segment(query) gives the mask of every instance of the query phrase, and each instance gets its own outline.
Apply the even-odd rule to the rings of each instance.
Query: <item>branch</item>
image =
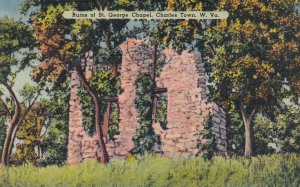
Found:
[[[103,4],[102,0],[97,0],[96,3],[97,3],[97,7],[95,7],[99,10],[97,11],[103,11]]]
[[[109,32],[105,32],[105,37],[106,45],[109,51],[112,51],[112,46],[110,38],[110,33]]]
[[[94,93],[94,92],[85,78],[80,65],[77,65],[76,68],[77,73],[79,78],[82,82],[83,86],[86,88],[89,93]]]
[[[29,102],[29,104],[24,114],[23,114],[18,122],[17,127],[19,125],[31,109],[32,107],[33,106],[40,95],[40,90],[37,95],[33,98],[31,102]]]
[[[12,124],[15,124],[19,118],[21,113],[21,109],[20,104],[13,90],[12,91],[12,87],[10,85],[9,86],[7,82],[4,82],[3,85],[5,86],[9,93],[12,99],[15,103],[14,112],[13,116],[10,119],[10,120]]]
[[[246,121],[245,116],[246,116],[245,112],[244,105],[241,101],[240,103],[240,108],[242,115],[243,121]]]
[[[20,107],[19,101],[18,100],[13,90],[12,89],[11,85],[7,84],[9,83],[4,82],[3,84],[6,88],[8,91],[10,95],[14,101],[16,105],[16,109],[18,107]]]
[[[12,152],[12,148],[16,137],[17,132],[19,128],[19,126],[24,119],[25,117],[28,113],[32,107],[39,96],[40,94],[41,88],[38,92],[38,94],[36,96],[32,101],[27,108],[25,112],[19,119],[15,127],[14,131],[12,135],[12,139],[10,144],[9,147],[9,154],[10,156]]]
[[[45,126],[45,132],[42,134],[41,135],[42,129],[41,130],[38,138],[40,143],[44,140],[43,139],[47,133],[48,131],[49,126]]]
[[[12,116],[11,111],[9,109],[7,103],[5,103],[5,102],[1,97],[0,100],[2,104],[7,112],[7,113],[11,120]]]
[[[251,120],[254,115],[256,111],[256,105],[250,115],[250,118]]]

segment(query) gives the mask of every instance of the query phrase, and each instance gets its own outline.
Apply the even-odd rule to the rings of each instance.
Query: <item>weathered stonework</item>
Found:
[[[204,65],[202,62],[200,53],[191,53],[184,51],[181,55],[171,49],[167,49],[162,52],[167,64],[163,67],[160,76],[156,78],[156,83],[157,87],[167,89],[168,104],[167,105],[167,129],[162,129],[160,124],[157,122],[153,124],[154,132],[160,136],[161,142],[160,148],[163,155],[171,157],[183,157],[187,158],[197,156],[199,153],[198,144],[202,139],[198,133],[204,128],[204,122],[210,115],[213,122],[213,126],[212,131],[215,136],[217,141],[216,154],[221,155],[226,155],[226,117],[224,111],[215,104],[207,101],[207,90]],[[134,146],[133,142],[133,138],[136,132],[136,128],[138,115],[135,104],[136,92],[136,87],[135,83],[138,75],[142,73],[150,73],[153,60],[152,51],[146,40],[139,40],[129,39],[124,43],[120,47],[123,53],[120,71],[121,88],[122,92],[118,97],[118,101],[120,112],[119,135],[115,136],[115,141],[110,141],[106,144],[109,156],[112,158],[121,158],[129,155]],[[96,158],[99,153],[99,147],[95,136],[89,137],[84,131],[82,125],[82,116],[80,100],[77,95],[79,82],[75,72],[73,72],[71,84],[70,119],[69,129],[70,129],[68,153],[68,163],[80,163],[84,158]],[[91,77],[90,72],[85,75]]]
[[[213,120],[214,128],[217,129],[225,119],[221,119],[222,115],[219,113],[224,113],[213,103],[209,103],[207,100],[207,89],[204,65],[202,62],[200,53],[189,53],[185,51],[180,55],[170,48],[162,51],[166,58],[167,63],[163,68],[159,78],[157,78],[157,87],[167,88],[168,101],[167,118],[168,123],[167,130],[163,130],[158,123],[154,124],[155,132],[159,134],[162,142],[161,148],[164,154],[165,155],[171,157],[190,157],[197,156],[199,152],[198,143],[202,141],[199,135],[200,131],[203,130],[205,121],[211,114]],[[226,154],[226,144],[217,143],[220,150],[219,152]],[[219,142],[219,131],[213,130],[213,134],[215,134],[217,138],[217,142]]]
[[[135,102],[136,95],[135,84],[138,74],[150,72],[151,62],[152,64],[151,56],[151,52],[146,44],[145,40],[128,40],[127,42],[123,43],[120,47],[123,53],[122,59],[121,70],[121,89],[123,92],[119,96],[120,120],[119,127],[120,135],[116,136],[116,142],[115,156],[127,156],[134,146],[133,142],[133,138],[135,134],[138,114],[136,109]]]
[[[80,86],[80,83],[78,75],[76,71],[71,71],[71,81],[70,102],[69,125],[68,152],[68,156],[67,161],[70,164],[75,164],[79,163],[85,159],[90,158],[99,159],[100,149],[97,136],[95,133],[91,138],[85,131],[83,127],[83,116],[81,103],[80,98],[78,94],[78,90]],[[96,69],[93,59],[93,54],[91,50],[85,54],[85,59],[82,59],[81,63],[84,70],[84,75],[87,80],[91,78],[94,70]],[[114,152],[115,145],[111,141],[106,142],[106,137],[104,137],[106,144],[108,154],[111,158],[113,156]]]
[[[71,83],[70,104],[69,123],[69,127],[68,150],[68,158],[67,162],[70,164],[75,164],[80,163],[83,159],[88,158],[94,158],[96,159],[99,154],[99,150],[98,143],[96,135],[91,137],[84,131],[83,126],[83,119],[81,106],[80,101],[78,94],[78,88],[80,83],[76,70],[71,73]]]
[[[211,112],[212,110],[212,118],[213,124],[212,133],[215,135],[217,143],[216,145],[215,152],[218,155],[227,156],[227,145],[226,126],[226,117],[225,112],[214,103],[212,103]]]

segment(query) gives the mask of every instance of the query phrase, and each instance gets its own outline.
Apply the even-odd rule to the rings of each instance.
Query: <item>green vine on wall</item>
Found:
[[[114,97],[118,95],[120,91],[120,82],[117,78],[112,76],[111,71],[106,71],[101,69],[94,72],[92,77],[89,81],[93,89],[96,90],[98,98],[100,99],[101,125],[102,123],[104,114],[106,110],[107,104],[105,100],[110,97]],[[91,136],[95,133],[94,117],[95,111],[92,99],[88,94],[86,90],[80,85],[79,92],[79,96],[81,100],[83,116],[83,126],[85,131]],[[116,103],[112,103],[111,108],[109,126],[109,139],[113,139],[114,135],[119,133],[118,129],[119,121],[119,108]]]
[[[109,120],[109,124],[108,133],[109,139],[114,140],[114,135],[120,134],[119,133],[119,107],[117,103],[111,103],[111,111]]]
[[[204,124],[204,128],[199,134],[202,138],[201,142],[198,143],[198,147],[200,151],[201,156],[205,159],[209,160],[214,156],[216,144],[216,139],[214,134],[213,133],[213,126],[212,115],[209,114],[209,117],[206,118],[203,124]]]
[[[136,154],[143,154],[150,151],[154,144],[159,142],[159,139],[157,135],[156,136],[152,127],[152,123],[153,101],[153,96],[152,91],[155,85],[155,84],[150,74],[140,74],[137,79],[136,82],[136,99],[135,101],[138,113],[138,116],[136,134],[134,137],[134,143],[135,147],[132,152]]]
[[[165,130],[167,129],[167,123],[168,125],[167,116],[167,106],[168,102],[167,97],[167,93],[159,93],[161,94],[157,94],[158,99],[157,106],[156,120],[159,122],[161,127]]]

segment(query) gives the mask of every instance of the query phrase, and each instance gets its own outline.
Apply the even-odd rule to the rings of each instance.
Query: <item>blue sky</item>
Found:
[[[20,17],[19,11],[19,7],[22,2],[24,2],[24,0],[0,0],[0,16],[2,17],[6,15],[6,16],[13,17],[17,19],[21,18]]]

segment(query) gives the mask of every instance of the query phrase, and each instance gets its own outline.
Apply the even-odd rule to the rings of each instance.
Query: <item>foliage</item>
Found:
[[[212,66],[213,77],[217,88],[214,93],[214,98],[224,102],[235,101],[238,97],[242,97],[240,102],[244,102],[247,107],[259,106],[266,103],[274,96],[279,95],[283,92],[282,87],[284,80],[287,76],[288,70],[286,69],[291,61],[295,58],[294,54],[297,47],[296,38],[293,24],[297,19],[294,12],[294,1],[285,1],[285,5],[283,8],[280,1],[272,3],[265,3],[259,2],[251,3],[251,1],[237,1],[233,4],[225,0],[220,2],[219,7],[228,11],[231,16],[226,20],[218,20],[213,27],[208,29],[205,35],[206,39],[206,46],[210,49],[210,54],[214,58],[209,62]]]
[[[276,152],[279,153],[299,152],[299,124],[300,112],[298,107],[292,104],[293,105],[285,105],[278,107],[272,107],[272,111],[273,115],[271,115],[265,111],[258,113],[253,121],[254,125],[254,133],[255,139],[254,152],[258,155],[271,154]],[[228,124],[227,129],[227,151],[230,156],[239,156],[243,155],[244,135],[244,128],[242,120],[239,114],[233,109],[228,112],[227,121]]]
[[[95,54],[96,59],[95,62],[101,64],[109,64],[111,70],[114,76],[117,75],[117,67],[120,57],[120,53],[117,48],[119,44],[123,42],[125,38],[120,35],[121,31],[126,24],[128,20],[118,20],[114,21],[104,20],[97,21],[87,20],[72,20],[64,19],[62,15],[64,11],[73,9],[82,10],[97,10],[109,9],[114,5],[114,1],[97,1],[91,0],[84,3],[76,1],[67,1],[55,2],[32,0],[27,0],[22,9],[26,11],[32,6],[37,7],[31,17],[35,35],[39,44],[39,48],[43,62],[36,70],[33,75],[34,79],[37,81],[45,80],[55,82],[59,79],[64,72],[71,70],[76,70],[79,76],[81,82],[88,93],[92,97],[95,111],[95,127],[97,130],[97,135],[101,151],[100,161],[105,163],[109,160],[100,127],[101,109],[98,108],[99,100],[92,88],[95,85],[89,85],[88,81],[84,75],[81,64],[82,56],[88,51],[92,50]],[[102,52],[108,54],[104,58],[99,60],[97,53]]]
[[[0,185],[3,186],[94,186],[258,186],[299,186],[300,180],[299,176],[300,162],[299,154],[291,154],[289,155],[278,155],[255,157],[248,159],[243,158],[227,159],[216,157],[209,161],[205,161],[203,158],[183,159],[172,160],[165,157],[146,156],[135,159],[113,161],[107,165],[102,165],[96,164],[96,161],[88,161],[76,166],[65,166],[59,167],[55,166],[51,166],[43,168],[37,168],[30,165],[26,165],[21,167],[1,168],[0,173]]]
[[[106,109],[107,104],[105,100],[110,97],[114,97],[118,95],[120,91],[120,83],[117,78],[112,76],[111,71],[105,71],[101,69],[94,72],[92,77],[90,81],[89,81],[92,87],[96,92],[99,98],[103,98],[100,102],[101,118],[102,120]],[[92,135],[95,133],[94,116],[95,110],[93,107],[93,103],[92,98],[88,95],[86,90],[81,86],[79,90],[79,95],[81,99],[83,115],[84,116],[83,121],[85,131],[90,135]],[[111,139],[118,131],[118,125],[119,121],[118,116],[119,111],[118,106],[112,103],[111,111],[109,129],[109,135]]]
[[[160,124],[163,129],[167,129],[167,123],[168,125],[167,118],[167,103],[168,105],[167,97],[167,93],[161,93],[163,94],[158,94],[157,97],[158,98],[157,105],[157,109],[156,118],[157,120]]]
[[[33,48],[34,44],[32,37],[30,34],[31,32],[28,26],[21,22],[17,22],[7,17],[3,17],[5,18],[0,18],[0,71],[0,82],[2,83],[8,81],[13,72],[12,66],[19,67],[18,70],[19,71],[23,70],[29,63],[31,58],[28,51],[24,50],[24,52],[19,51],[26,48],[30,50]],[[20,60],[16,58],[16,53],[22,54],[23,58]]]
[[[19,126],[16,135],[20,143],[17,143],[16,150],[12,157],[12,161],[14,164],[18,164],[31,163],[36,164],[41,158],[41,153],[40,148],[42,141],[43,135],[43,131],[45,127],[48,114],[47,110],[48,106],[42,102],[34,104],[29,113],[25,117]],[[38,151],[36,153],[36,147]]]
[[[282,1],[274,2],[267,2],[237,1],[233,4],[229,1],[224,0],[219,2],[219,8],[229,11],[230,17],[226,20],[219,20],[210,28],[205,32],[206,44],[210,54],[213,57],[210,63],[212,67],[213,77],[217,89],[214,90],[214,98],[223,102],[223,104],[228,106],[230,101],[236,101],[238,98],[248,108],[259,106],[266,104],[272,104],[275,102],[270,102],[274,96],[279,96],[283,93],[282,86],[285,78],[288,78],[288,67],[291,62],[295,60],[297,51],[297,32],[294,32],[296,28],[295,26],[299,20],[295,14],[294,4],[294,0],[286,1],[282,7]]]
[[[83,121],[83,127],[86,132],[91,136],[96,132],[96,129],[94,121],[95,109],[93,106],[93,102],[92,97],[88,95],[87,91],[81,86],[79,89],[79,95],[80,101],[82,105]],[[102,110],[100,111],[103,111],[105,106],[100,105],[100,106]],[[101,119],[103,116],[102,114],[102,116]]]
[[[43,165],[60,165],[64,164],[67,158],[68,133],[69,109],[69,102],[70,96],[69,89],[69,83],[66,79],[65,81],[61,83],[56,87],[53,88],[49,93],[49,100],[47,101],[48,111],[48,129],[43,140],[41,145],[43,154],[43,159],[40,164]]]
[[[2,150],[1,164],[8,165],[11,153],[15,138],[15,134],[18,127],[24,117],[28,113],[21,114],[21,103],[18,97],[13,88],[17,74],[29,66],[32,66],[32,60],[35,59],[35,55],[33,52],[33,48],[35,47],[35,43],[31,34],[31,30],[28,25],[19,21],[15,21],[7,17],[3,17],[5,18],[0,18],[0,84],[5,90],[0,89],[1,105],[6,111],[6,117],[8,120],[8,125],[7,132]],[[34,87],[28,86],[19,94],[25,99],[23,100],[26,110],[30,108],[36,100],[40,93],[40,89],[35,89],[38,87],[32,86]],[[29,102],[28,106],[25,105]],[[31,92],[35,90],[35,93]],[[4,99],[2,98],[7,97]]]
[[[34,43],[30,28],[25,24],[19,21],[17,22],[7,17],[3,17],[5,18],[0,18],[0,84],[6,87],[10,85],[13,85],[15,80],[16,74],[23,70],[27,67],[31,65],[31,61],[34,57],[31,51],[34,47]],[[1,96],[6,94],[1,89]],[[1,105],[6,105],[2,100]]]
[[[256,137],[256,142],[255,151],[259,154],[269,154],[274,152],[287,153],[296,152],[294,153],[299,153],[300,149],[300,111],[298,107],[291,105],[291,106],[287,105],[275,113],[276,114],[274,119],[271,119],[265,115],[261,114],[257,115],[257,116],[254,122],[256,127],[254,129]]]
[[[141,74],[137,76],[136,85],[136,97],[135,102],[138,114],[138,118],[137,122],[136,133],[134,137],[134,144],[135,146],[133,150],[133,153],[138,154],[143,154],[149,151],[155,143],[159,141],[157,136],[154,132],[152,126],[153,101],[153,95],[152,91],[154,86],[154,82],[150,74]]]
[[[199,134],[202,138],[201,142],[198,143],[199,150],[202,152],[200,153],[203,158],[207,160],[212,159],[213,155],[214,156],[216,145],[216,138],[214,134],[213,133],[213,124],[212,117],[210,114],[209,116],[204,122],[204,128]]]
[[[244,154],[245,136],[244,138],[245,131],[243,123],[243,121],[240,115],[236,110],[235,108],[231,108],[227,114],[226,122],[227,142],[227,152],[229,156],[241,156]]]
[[[6,128],[6,111],[2,108],[0,108],[0,130],[1,128],[0,133],[0,156],[1,156],[3,149],[4,143],[6,136],[7,131]]]
[[[36,12],[31,19],[32,19],[32,26],[34,31],[35,37],[39,44],[39,50],[41,54],[40,59],[42,62],[35,70],[33,73],[34,80],[39,81],[56,81],[64,71],[70,61],[74,60],[73,53],[76,47],[76,43],[70,39],[66,38],[66,35],[70,34],[71,27],[66,26],[74,21],[66,20],[62,17],[63,12],[71,9],[74,7],[71,5],[64,5],[66,6],[59,5],[55,7],[51,5],[43,12]]]
[[[108,138],[114,140],[114,136],[119,134],[119,108],[118,104],[113,102],[112,104],[111,102],[111,111],[109,121]]]
[[[117,2],[105,1],[96,1],[90,0],[83,3],[79,0],[73,1],[67,0],[56,2],[58,1],[49,1],[27,0],[23,5],[24,12],[27,12],[30,7],[35,7],[35,8],[31,15],[31,21],[36,38],[39,44],[39,49],[42,55],[41,60],[43,61],[34,73],[35,80],[39,80],[44,79],[50,81],[56,81],[64,71],[74,68],[78,63],[81,56],[86,52],[92,49],[95,57],[95,62],[107,65],[120,63],[120,51],[118,47],[120,43],[124,42],[126,39],[122,33],[125,26],[128,20],[72,20],[64,19],[62,15],[64,11],[76,9],[77,10],[93,10],[102,8],[111,9],[119,9],[120,7]]]
[[[289,66],[298,59],[298,44],[299,37],[297,33],[297,26],[299,22],[299,18],[295,11],[295,0],[284,1],[284,6],[282,6],[283,1],[269,2],[263,2],[247,0],[245,1],[237,1],[223,0],[218,3],[218,9],[228,11],[230,16],[225,20],[214,20],[204,33],[206,50],[210,59],[208,64],[211,71],[213,85],[210,90],[212,95],[212,99],[217,102],[227,111],[231,108],[235,108],[242,118],[245,126],[245,155],[250,156],[252,153],[253,137],[253,120],[256,113],[264,108],[278,105],[281,99],[287,95],[288,91],[284,86],[290,83],[291,78]]]
[[[276,118],[277,127],[279,132],[279,146],[283,152],[287,153],[288,152],[292,152],[299,153],[300,149],[300,111],[299,107],[290,107],[286,109],[285,108],[285,113],[281,114],[279,114]]]

